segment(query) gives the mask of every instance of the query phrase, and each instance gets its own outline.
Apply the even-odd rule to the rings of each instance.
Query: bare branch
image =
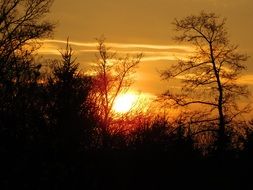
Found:
[[[230,44],[227,31],[225,27],[226,19],[221,19],[213,13],[208,13],[202,12],[198,15],[191,15],[180,20],[175,19],[173,23],[178,34],[173,38],[177,41],[187,43],[196,47],[194,54],[186,60],[179,60],[177,64],[172,65],[168,70],[164,71],[162,75],[163,79],[177,79],[181,81],[181,94],[172,94],[168,92],[163,95],[166,99],[174,101],[174,105],[179,106],[186,106],[198,104],[208,107],[210,111],[216,111],[206,119],[218,118],[219,124],[218,132],[220,141],[224,143],[227,122],[230,122],[239,115],[245,113],[245,110],[240,110],[238,104],[238,99],[241,97],[248,97],[249,93],[246,87],[236,82],[240,76],[242,71],[246,69],[244,62],[247,60],[248,56],[244,54],[238,53],[238,46],[232,45]],[[235,114],[227,114],[233,110],[237,110]]]

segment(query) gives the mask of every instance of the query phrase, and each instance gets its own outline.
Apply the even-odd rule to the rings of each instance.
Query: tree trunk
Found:
[[[225,149],[226,143],[225,126],[225,120],[224,116],[222,103],[222,99],[221,94],[222,96],[222,90],[220,93],[218,109],[219,111],[219,128],[218,132],[217,147],[218,145],[217,149],[219,153],[220,151],[220,153],[224,151]]]
[[[226,142],[225,127],[225,119],[223,111],[223,89],[220,78],[220,75],[217,69],[213,52],[213,48],[211,42],[210,45],[210,50],[211,60],[213,67],[214,73],[216,78],[218,91],[219,93],[218,104],[219,122],[218,136],[217,143],[217,150],[220,154],[221,153],[224,151]]]

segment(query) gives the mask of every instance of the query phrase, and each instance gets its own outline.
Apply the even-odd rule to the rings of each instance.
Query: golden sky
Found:
[[[63,47],[63,45],[69,35],[78,62],[84,67],[96,59],[94,58],[95,42],[95,38],[105,34],[107,39],[108,45],[118,52],[123,53],[133,53],[140,52],[144,53],[144,57],[142,61],[136,77],[137,81],[135,85],[136,89],[144,92],[153,93],[160,93],[166,90],[163,83],[160,78],[159,71],[169,67],[171,63],[175,62],[175,57],[181,57],[190,52],[190,47],[184,46],[177,44],[171,39],[174,35],[171,23],[174,18],[181,18],[193,14],[197,14],[203,10],[207,12],[215,12],[216,14],[227,18],[227,26],[230,36],[231,42],[235,44],[239,44],[239,48],[242,52],[246,52],[249,56],[253,57],[253,0],[55,0],[50,15],[51,19],[58,23],[55,31],[53,40],[46,41],[46,47],[40,51],[45,55],[58,54],[57,48]],[[243,78],[244,83],[253,84],[253,67],[252,58],[247,61],[248,67],[247,75]]]

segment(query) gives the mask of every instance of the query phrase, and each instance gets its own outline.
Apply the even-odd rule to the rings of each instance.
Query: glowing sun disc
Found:
[[[113,110],[118,113],[126,113],[130,111],[133,107],[135,103],[137,100],[137,96],[133,94],[127,94],[129,93],[121,95],[120,95],[116,98],[113,106]]]

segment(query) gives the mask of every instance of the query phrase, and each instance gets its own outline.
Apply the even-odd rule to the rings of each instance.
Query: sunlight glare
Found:
[[[126,113],[130,111],[134,106],[137,100],[137,96],[133,94],[127,93],[126,94],[120,95],[117,97],[114,103],[113,110],[118,113]]]

